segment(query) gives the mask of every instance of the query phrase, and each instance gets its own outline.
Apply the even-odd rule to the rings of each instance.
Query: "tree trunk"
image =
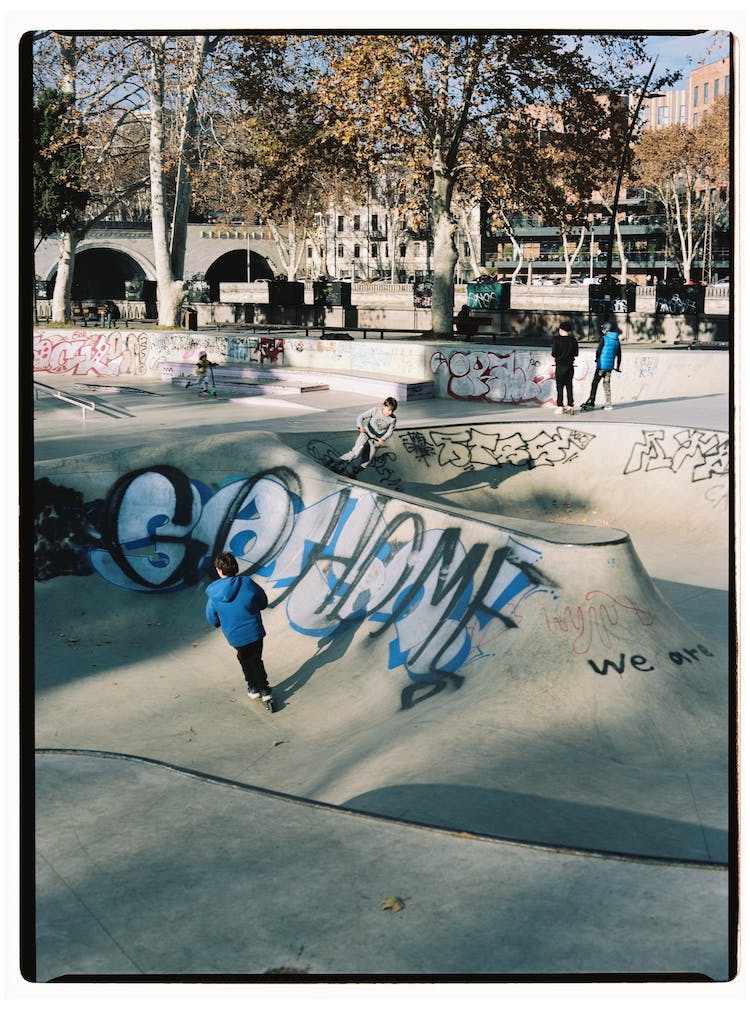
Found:
[[[627,283],[628,263],[623,242],[620,221],[616,219],[614,224],[616,241],[620,263],[620,283],[623,285]]]
[[[432,332],[436,335],[451,336],[453,331],[454,287],[454,272],[458,257],[455,242],[455,223],[450,211],[453,186],[453,181],[445,170],[444,164],[440,158],[436,158],[433,167],[433,186],[431,194],[431,214],[434,243],[432,301]]]
[[[471,225],[468,208],[462,204],[460,208],[460,217],[461,223],[469,249],[470,262],[474,276],[477,276],[483,273],[484,267],[480,262],[480,258],[474,242],[471,230]]]
[[[160,326],[173,327],[178,325],[178,309],[184,298],[184,285],[182,279],[176,281],[172,273],[166,210],[166,195],[163,173],[163,164],[165,148],[164,107],[165,36],[153,38],[151,45],[152,73],[150,85],[151,113],[149,151],[149,163],[151,190],[152,227],[157,286],[158,322]]]
[[[170,249],[172,278],[184,279],[184,270],[187,239],[187,229],[191,200],[192,185],[191,180],[196,161],[195,139],[197,127],[197,102],[203,76],[203,70],[207,54],[214,50],[217,42],[210,42],[207,36],[198,36],[194,41],[190,77],[180,141],[179,163],[177,172],[175,201],[172,219]]]
[[[51,308],[51,321],[63,324],[71,319],[71,295],[76,249],[79,239],[78,233],[74,231],[63,233],[60,237],[60,248]]]

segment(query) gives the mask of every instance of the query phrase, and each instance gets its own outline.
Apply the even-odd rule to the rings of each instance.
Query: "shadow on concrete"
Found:
[[[597,849],[629,855],[725,863],[728,857],[728,832],[706,826],[609,806],[586,804],[507,790],[443,784],[406,784],[377,789],[356,796],[341,804],[343,808],[441,828],[454,829],[522,842],[591,850],[591,838],[596,837]]]

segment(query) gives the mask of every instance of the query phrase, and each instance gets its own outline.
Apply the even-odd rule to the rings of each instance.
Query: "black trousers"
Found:
[[[574,372],[572,367],[568,368],[556,367],[557,406],[564,406],[563,397],[563,393],[567,392],[567,406],[573,406],[573,380]]]
[[[245,680],[249,689],[262,693],[269,690],[269,686],[266,671],[262,660],[263,644],[264,639],[262,638],[256,641],[236,649],[237,657],[242,669]]]

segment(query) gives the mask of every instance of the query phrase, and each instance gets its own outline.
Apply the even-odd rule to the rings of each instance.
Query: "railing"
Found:
[[[93,411],[97,408],[95,403],[67,395],[56,389],[34,379],[34,386],[35,398],[38,398],[40,393],[56,398],[78,407],[82,409],[82,419],[85,423],[87,410]]]

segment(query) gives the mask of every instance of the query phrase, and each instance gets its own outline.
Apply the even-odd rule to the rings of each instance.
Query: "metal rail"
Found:
[[[34,380],[35,399],[39,397],[40,392],[68,403],[81,408],[83,421],[86,421],[86,411],[89,410],[93,411],[97,408],[95,403],[70,396],[44,383]]]

